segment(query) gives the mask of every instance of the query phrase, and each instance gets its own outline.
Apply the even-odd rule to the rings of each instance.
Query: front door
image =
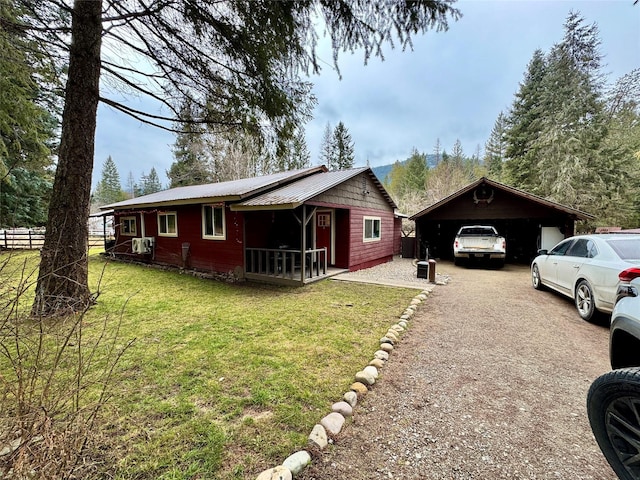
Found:
[[[332,241],[333,237],[332,233],[333,229],[333,216],[331,210],[316,211],[315,232],[315,245],[318,249],[323,248],[327,248],[327,264],[334,264],[332,253]]]

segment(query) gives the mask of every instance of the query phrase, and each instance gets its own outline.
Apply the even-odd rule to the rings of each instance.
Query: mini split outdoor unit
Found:
[[[136,238],[132,239],[132,253],[143,254],[150,253],[154,243],[154,237],[143,237],[141,238]]]

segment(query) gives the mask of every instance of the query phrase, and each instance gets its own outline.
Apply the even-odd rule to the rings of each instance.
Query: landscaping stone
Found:
[[[364,370],[356,373],[355,378],[356,381],[362,383],[362,384],[372,386],[375,382],[375,378],[370,373],[366,372]],[[388,344],[383,344],[386,345],[390,345]]]
[[[278,466],[262,472],[255,480],[292,480],[292,473],[286,467],[282,466]]]
[[[369,365],[373,366],[379,369],[383,367],[384,365],[384,361],[380,359],[376,358],[375,358],[369,362]]]
[[[325,429],[323,425],[316,424],[308,438],[309,443],[315,446],[321,450],[325,449],[328,445],[328,441],[327,434]]]
[[[380,345],[381,351],[382,349],[385,353],[389,353],[393,351],[394,347],[392,344],[388,343],[384,343]]]
[[[362,395],[367,393],[368,389],[366,385],[360,382],[356,382],[351,385],[351,390],[355,392],[358,395]]]
[[[380,350],[379,350],[374,353],[374,358],[377,358],[386,361],[389,359],[389,355],[386,351]]]
[[[339,401],[341,402],[337,402],[332,405],[332,411],[340,414],[344,417],[351,417],[353,414],[353,409],[351,405],[345,401]]]
[[[399,339],[398,335],[394,332],[390,330],[384,335],[388,338],[391,338],[393,344],[397,343],[399,340]],[[390,342],[385,342],[388,343]]]
[[[395,324],[390,327],[390,330],[395,331],[401,334],[401,333],[405,331],[405,328],[398,324]]]
[[[351,407],[355,407],[357,403],[357,396],[356,392],[352,391],[349,391],[344,394],[343,398]]]
[[[392,338],[388,336],[385,336],[381,338],[380,341],[381,344],[388,343],[393,344],[395,340]]]
[[[363,371],[371,374],[374,378],[374,379],[378,379],[379,375],[378,369],[376,367],[368,365],[363,370]]]
[[[398,322],[398,325],[404,328],[405,330],[408,326],[408,323],[406,321],[402,320]]]
[[[337,435],[341,430],[345,422],[345,417],[339,413],[333,412],[324,417],[321,421],[321,425],[325,428],[326,432],[332,435]]]
[[[413,298],[410,303],[410,305],[419,305],[421,302],[422,301],[418,298]]]
[[[311,458],[310,454],[306,451],[298,451],[290,456],[283,462],[282,466],[286,468],[290,471],[292,475],[296,475],[303,471],[305,467],[311,463]]]

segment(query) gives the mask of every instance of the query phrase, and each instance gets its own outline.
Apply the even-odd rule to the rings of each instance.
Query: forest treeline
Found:
[[[588,229],[598,226],[619,226],[625,228],[637,228],[640,224],[640,69],[634,70],[614,81],[607,76],[596,23],[588,25],[579,13],[571,12],[564,23],[564,37],[547,52],[538,50],[533,53],[509,110],[498,114],[481,156],[478,149],[472,156],[465,155],[458,140],[449,153],[436,141],[431,158],[435,158],[435,167],[427,168],[427,154],[414,150],[408,159],[396,162],[387,178],[386,185],[404,213],[414,213],[434,203],[479,178],[484,176],[539,196],[594,215],[595,220],[583,228]]]

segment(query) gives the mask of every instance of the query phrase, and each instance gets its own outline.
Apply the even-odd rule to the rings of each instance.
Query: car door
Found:
[[[567,239],[557,245],[545,256],[540,259],[538,266],[541,280],[545,284],[555,289],[559,288],[558,286],[557,273],[558,263],[560,259],[562,259],[568,249],[570,248],[574,241],[574,239]]]
[[[591,261],[589,254],[590,248],[589,239],[579,238],[574,242],[562,257],[558,257],[556,273],[557,274],[556,281],[558,288],[567,294],[573,296],[573,290],[580,271],[583,267]]]

